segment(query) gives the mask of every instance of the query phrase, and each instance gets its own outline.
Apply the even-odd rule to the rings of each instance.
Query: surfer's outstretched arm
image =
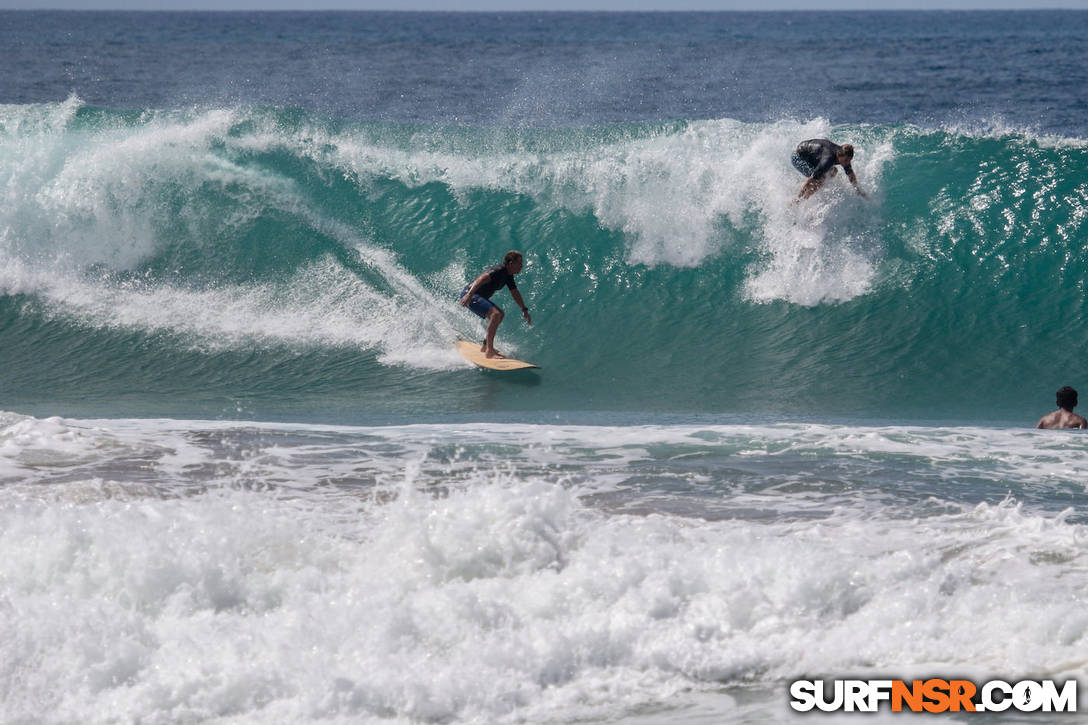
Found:
[[[855,190],[862,198],[867,199],[869,198],[867,194],[859,187],[856,176],[852,170],[847,172],[848,178]]]

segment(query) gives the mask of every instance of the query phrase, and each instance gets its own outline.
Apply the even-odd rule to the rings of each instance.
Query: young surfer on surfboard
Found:
[[[504,312],[490,300],[491,296],[504,286],[508,288],[512,297],[521,310],[527,323],[532,324],[529,310],[515,284],[514,276],[523,269],[523,256],[520,252],[513,250],[505,254],[503,262],[487,269],[470,285],[462,290],[460,302],[478,316],[488,321],[485,344],[480,348],[487,358],[504,358],[494,347],[495,334],[504,316]]]

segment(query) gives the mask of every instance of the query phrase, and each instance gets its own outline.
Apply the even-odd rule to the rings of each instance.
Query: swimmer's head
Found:
[[[845,144],[840,147],[839,156],[844,158],[847,160],[851,160],[854,155],[854,147],[850,144]]]
[[[1070,411],[1078,404],[1078,396],[1077,392],[1073,387],[1065,386],[1057,391],[1056,400],[1058,407]]]

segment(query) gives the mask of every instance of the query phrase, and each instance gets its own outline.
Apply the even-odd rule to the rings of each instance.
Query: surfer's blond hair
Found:
[[[507,265],[516,260],[522,260],[523,256],[521,252],[516,250],[511,250],[506,253],[504,257],[504,265]]]

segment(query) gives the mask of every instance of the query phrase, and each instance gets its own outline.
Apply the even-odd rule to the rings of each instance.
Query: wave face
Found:
[[[0,106],[0,341],[9,361],[0,374],[8,405],[86,414],[108,403],[114,413],[285,416],[361,421],[373,416],[471,414],[482,412],[622,412],[1032,420],[1049,407],[1054,388],[1075,382],[1084,342],[1088,152],[1083,141],[1001,129],[925,128],[907,124],[832,126],[825,120],[748,123],[728,119],[544,129],[344,121],[303,111],[271,107],[125,112],[86,105],[74,96],[64,103]],[[467,368],[451,345],[457,337],[480,338],[483,327],[454,301],[460,287],[512,247],[524,251],[528,263],[518,282],[534,314],[531,329],[511,313],[499,331],[500,348],[543,365],[542,374],[502,379]],[[787,161],[796,141],[816,136],[851,141],[859,151],[854,164],[868,203],[838,177],[808,203],[792,204],[802,179]],[[515,312],[505,291],[495,301]]]

